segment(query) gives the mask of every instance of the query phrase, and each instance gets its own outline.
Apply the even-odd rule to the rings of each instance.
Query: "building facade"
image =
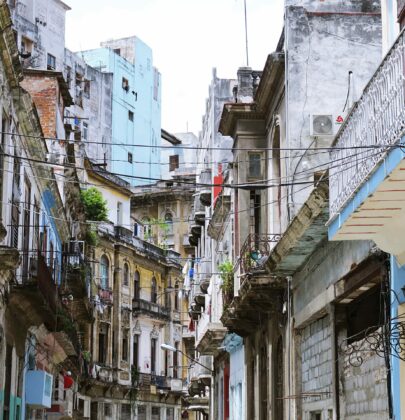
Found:
[[[160,178],[160,150],[161,128],[161,75],[153,65],[152,50],[136,36],[102,43],[102,48],[94,50],[80,52],[86,63],[102,72],[111,73],[113,78],[112,93],[112,157],[111,170],[115,173],[122,175],[132,185],[142,185],[154,183]]]

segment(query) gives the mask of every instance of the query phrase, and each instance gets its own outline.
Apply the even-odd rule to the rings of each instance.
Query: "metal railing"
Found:
[[[361,97],[350,112],[336,137],[335,148],[331,155],[331,161],[335,163],[330,167],[330,215],[331,219],[335,217],[357,189],[362,185],[389,151],[401,138],[405,131],[405,69],[404,30],[386,56],[366,87]]]
[[[270,243],[277,242],[281,239],[281,234],[249,234],[241,249],[239,262],[240,264],[241,274],[250,274],[263,268],[272,249]]]
[[[162,306],[157,303],[152,302],[141,299],[133,299],[132,303],[133,313],[140,312],[144,312],[159,318],[170,319],[170,309]]]

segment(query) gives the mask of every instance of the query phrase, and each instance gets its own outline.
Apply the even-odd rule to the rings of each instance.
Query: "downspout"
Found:
[[[383,305],[384,309],[383,320],[384,318],[383,330],[388,328],[388,331],[384,331],[384,357],[387,375],[387,387],[388,399],[389,419],[394,419],[393,398],[392,386],[391,361],[391,354],[390,350],[391,342],[391,295],[390,278],[391,280],[390,260],[387,255],[384,262],[385,269],[383,274],[382,289],[382,296],[384,300]]]
[[[290,140],[289,137],[290,133],[289,126],[289,82],[288,84],[289,76],[289,65],[288,67],[289,59],[288,55],[289,49],[289,32],[287,22],[288,24],[288,7],[285,7],[284,19],[285,35],[285,73],[284,80],[285,84],[286,100],[286,105],[285,103],[286,111],[286,118],[285,125],[287,148],[288,148],[287,157],[287,170],[286,172],[287,178],[290,172],[291,160]],[[291,198],[291,189],[289,185],[287,185],[287,192],[286,196],[287,200],[287,210],[288,224],[291,220],[291,208],[292,204],[290,200]]]
[[[333,412],[335,413],[333,418],[336,420],[340,418],[339,392],[339,375],[338,352],[338,341],[336,325],[335,306],[332,302],[328,307],[331,329],[332,344],[331,348],[332,352],[332,373],[333,395]]]

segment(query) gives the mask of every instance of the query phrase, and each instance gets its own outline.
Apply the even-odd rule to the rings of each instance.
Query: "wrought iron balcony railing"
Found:
[[[404,31],[402,31],[396,42],[386,56],[366,87],[361,97],[347,117],[336,138],[331,159],[334,163],[330,169],[330,215],[331,219],[337,215],[353,194],[364,182],[395,144],[399,142],[405,131],[405,60]]]
[[[240,256],[240,264],[241,274],[251,274],[262,269],[267,261],[267,260],[272,248],[270,244],[273,242],[278,242],[281,238],[281,234],[249,234],[241,249]]]

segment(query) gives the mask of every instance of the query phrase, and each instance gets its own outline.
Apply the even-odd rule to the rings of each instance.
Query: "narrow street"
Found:
[[[86,0],[0,0],[0,420],[405,420],[405,33],[405,0]]]

